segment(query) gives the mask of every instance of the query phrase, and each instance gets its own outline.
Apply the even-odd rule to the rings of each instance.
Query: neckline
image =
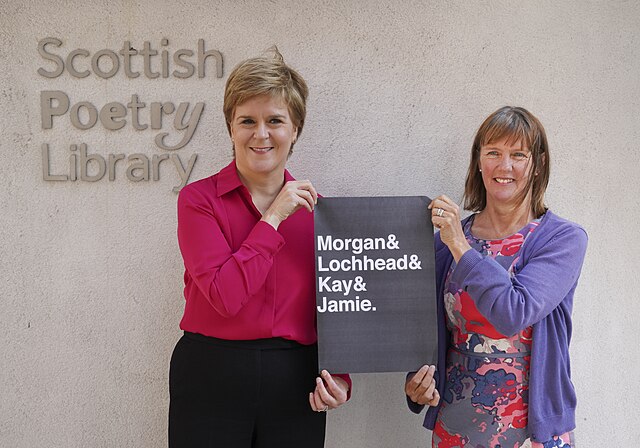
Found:
[[[527,223],[521,228],[513,233],[499,238],[493,238],[489,239],[481,238],[476,237],[471,231],[473,223],[477,214],[478,213],[474,213],[470,218],[465,225],[464,232],[465,235],[479,242],[484,241],[502,241],[511,237],[517,234],[523,234],[526,229],[532,226],[534,223],[539,224],[544,216],[544,213],[541,217],[533,219]]]

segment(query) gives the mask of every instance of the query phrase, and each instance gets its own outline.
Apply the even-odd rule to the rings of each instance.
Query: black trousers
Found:
[[[308,346],[278,338],[253,341],[228,341],[186,332],[175,347],[171,360],[170,373],[169,448],[322,448],[324,444],[326,413],[313,412],[309,404],[308,397],[315,387],[315,379],[318,374],[316,345]]]

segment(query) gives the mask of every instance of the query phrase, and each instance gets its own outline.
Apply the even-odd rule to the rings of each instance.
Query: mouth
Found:
[[[259,154],[263,154],[267,153],[273,149],[273,147],[269,147],[250,147],[250,149],[254,152]]]
[[[499,178],[497,177],[493,179],[500,184],[508,184],[514,182],[514,179],[508,178]]]

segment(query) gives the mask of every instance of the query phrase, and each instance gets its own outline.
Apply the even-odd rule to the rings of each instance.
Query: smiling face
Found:
[[[481,147],[478,162],[486,192],[486,206],[502,206],[507,205],[513,207],[519,206],[523,197],[523,192],[526,191],[531,173],[531,154],[521,141],[514,142],[504,138],[497,141],[486,144]],[[527,195],[525,201],[530,207],[530,195]]]
[[[492,200],[491,205],[503,205],[508,202],[511,208],[526,205],[531,207],[533,217],[540,217],[547,209],[544,203],[544,196],[550,177],[550,164],[549,147],[543,126],[537,118],[523,107],[504,106],[489,115],[481,125],[476,133],[471,149],[471,155],[465,182],[465,192],[464,209],[476,212],[483,211]]]
[[[271,176],[282,177],[289,152],[297,136],[297,128],[292,122],[287,105],[281,97],[266,95],[260,95],[249,99],[236,107],[230,125],[231,138],[234,144],[236,165],[240,175],[246,179],[254,179],[258,177]]]

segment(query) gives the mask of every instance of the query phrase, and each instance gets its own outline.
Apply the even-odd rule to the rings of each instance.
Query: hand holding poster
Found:
[[[434,363],[437,340],[433,232],[428,205],[430,201],[427,197],[373,197],[369,198],[319,198],[314,214],[315,226],[316,279],[319,361],[320,368],[336,373],[412,371],[427,363]]]

